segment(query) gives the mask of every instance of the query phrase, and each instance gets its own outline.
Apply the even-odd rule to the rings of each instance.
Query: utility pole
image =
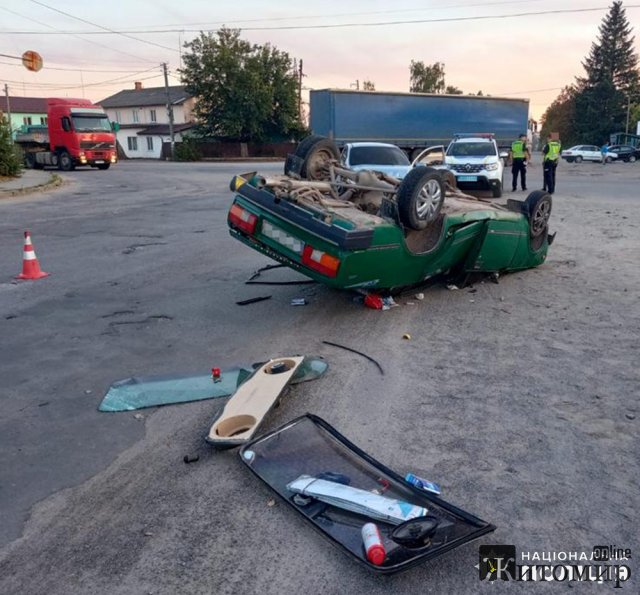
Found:
[[[11,111],[9,95],[9,91],[8,84],[5,83],[4,88],[6,100],[7,114],[10,135],[12,135],[12,128]]]
[[[164,78],[165,87],[166,103],[167,112],[169,120],[170,146],[170,156],[172,161],[174,158],[175,141],[174,130],[174,120],[173,107],[171,102],[168,81],[167,63],[162,63]]]
[[[629,132],[630,109],[630,93],[628,96],[627,112],[626,119],[626,125],[625,134],[628,134]]]
[[[302,95],[301,97],[302,89],[302,80],[304,75],[303,72],[303,60],[301,59],[299,60],[298,79],[298,112],[301,123],[303,119],[302,108]]]

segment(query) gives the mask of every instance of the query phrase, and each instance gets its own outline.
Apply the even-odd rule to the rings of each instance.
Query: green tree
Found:
[[[410,92],[433,93],[442,93],[445,89],[445,77],[444,64],[439,62],[430,65],[426,65],[421,61],[416,61],[412,60],[410,64]]]
[[[12,139],[8,123],[0,111],[0,176],[15,177],[19,175],[22,169],[22,160],[20,152]]]
[[[447,94],[459,95],[464,94],[462,90],[456,87],[451,85],[447,85],[444,92]]]
[[[185,44],[187,51],[183,56],[183,67],[180,72],[187,91],[196,97],[195,115],[198,121],[200,134],[232,140],[251,141],[279,140],[283,138],[297,138],[303,134],[304,128],[300,120],[298,91],[299,79],[289,55],[270,45],[253,45],[240,38],[240,30],[223,28],[214,34],[201,32],[197,38]]]
[[[368,80],[364,80],[363,83],[363,90],[368,91],[375,91],[375,83],[372,81]]]
[[[576,143],[575,124],[576,98],[576,88],[572,86],[566,86],[554,101],[547,109],[542,117],[542,126],[540,130],[540,138],[545,142],[550,132],[558,132],[562,143],[566,146]]]
[[[599,34],[583,64],[585,76],[577,78],[577,90],[575,101],[574,131],[576,139],[581,142],[598,144],[608,139],[610,134],[618,130],[625,130],[627,98],[636,96],[640,88],[640,75],[638,71],[638,58],[634,49],[634,38],[621,1],[615,1],[599,27]]]

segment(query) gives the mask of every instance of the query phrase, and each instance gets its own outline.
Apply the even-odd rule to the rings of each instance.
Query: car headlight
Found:
[[[497,163],[489,163],[485,165],[485,169],[488,171],[493,171],[498,169],[499,168],[499,164]]]

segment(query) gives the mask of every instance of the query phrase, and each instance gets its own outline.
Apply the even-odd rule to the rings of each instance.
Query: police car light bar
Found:
[[[454,138],[458,139],[461,138],[481,138],[494,139],[495,135],[494,133],[454,133]]]

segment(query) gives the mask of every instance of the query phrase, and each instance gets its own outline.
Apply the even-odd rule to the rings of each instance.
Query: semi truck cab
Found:
[[[45,166],[55,166],[64,171],[71,171],[77,166],[91,166],[100,169],[108,169],[112,163],[117,163],[116,137],[106,114],[101,108],[84,99],[53,99],[48,99],[47,128],[34,132],[27,132],[17,135],[16,142],[21,145],[25,153],[26,167],[41,169]]]

